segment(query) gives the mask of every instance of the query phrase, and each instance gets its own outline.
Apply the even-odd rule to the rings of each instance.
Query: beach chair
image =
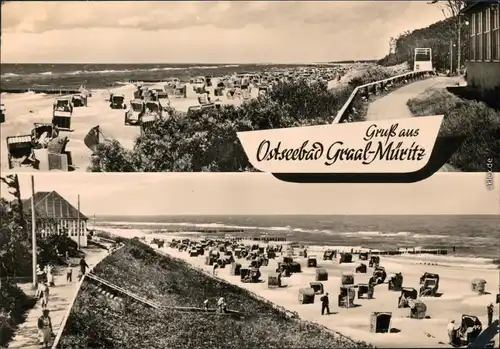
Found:
[[[13,169],[15,167],[32,166],[32,167],[36,166],[36,160],[34,156],[32,139],[32,135],[22,135],[20,136],[14,136],[6,138],[8,157],[8,163],[9,169]]]

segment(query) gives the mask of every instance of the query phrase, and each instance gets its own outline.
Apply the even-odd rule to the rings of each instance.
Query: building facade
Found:
[[[462,12],[467,17],[469,24],[469,51],[467,67],[467,85],[480,89],[482,93],[491,93],[493,90],[500,94],[500,3],[475,1],[470,1]]]
[[[38,192],[32,197],[23,201],[23,208],[27,214],[31,214],[31,203],[34,197],[35,210],[38,218],[36,227],[39,234],[44,235],[65,233],[73,240],[80,243],[80,247],[87,247],[87,226],[88,218],[80,212],[65,199],[55,191],[51,192]]]

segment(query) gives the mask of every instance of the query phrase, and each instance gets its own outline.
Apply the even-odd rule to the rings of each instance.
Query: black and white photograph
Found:
[[[158,172],[256,172],[240,143],[237,132],[380,120],[444,115],[440,136],[465,136],[465,141],[441,170],[448,172],[485,172],[487,159],[497,159],[500,152],[500,115],[498,109],[500,97],[500,9],[497,1],[452,0],[434,1],[271,1],[129,1],[125,2],[109,1],[14,1],[2,2],[1,97],[1,171]],[[491,162],[490,171],[500,172],[500,162]]]
[[[440,173],[423,182],[411,184],[298,184],[282,182],[267,174],[99,174],[24,173],[2,177],[0,263],[2,297],[15,300],[10,305],[0,298],[1,348],[193,348],[263,348],[498,348],[499,286],[498,191],[486,190],[483,174]]]

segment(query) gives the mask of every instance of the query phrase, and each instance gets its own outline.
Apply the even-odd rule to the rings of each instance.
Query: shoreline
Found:
[[[480,269],[458,263],[448,266],[423,264],[416,264],[411,260],[403,258],[382,256],[380,260],[388,275],[398,272],[403,272],[406,287],[419,288],[419,278],[424,272],[437,273],[441,278],[438,297],[422,297],[427,307],[428,318],[419,320],[408,318],[408,308],[397,308],[399,292],[388,291],[384,284],[377,286],[373,300],[355,299],[357,308],[337,308],[336,299],[340,285],[341,273],[352,272],[359,262],[339,264],[335,261],[323,261],[322,256],[318,255],[318,267],[326,269],[329,275],[328,280],[324,282],[325,292],[332,292],[330,309],[334,313],[330,316],[320,316],[318,300],[314,304],[300,305],[297,300],[297,292],[314,279],[315,268],[307,268],[305,259],[295,254],[293,258],[302,264],[302,272],[283,279],[286,288],[268,289],[267,283],[241,283],[240,277],[230,275],[230,268],[218,269],[217,276],[229,283],[248,290],[267,300],[292,312],[297,312],[302,319],[320,324],[353,339],[370,343],[380,348],[409,347],[429,348],[446,347],[447,338],[446,325],[452,319],[459,321],[462,314],[473,314],[479,317],[484,327],[487,322],[485,310],[487,304],[495,302],[496,285],[498,281],[498,269]],[[398,333],[370,333],[370,312],[392,312],[392,328],[396,328]],[[205,256],[189,257],[189,253],[165,246],[158,250],[185,261],[196,268],[200,268],[209,273],[213,270],[211,266],[205,265]],[[470,291],[470,281],[477,277],[486,278],[488,293],[481,296]],[[126,238],[143,237],[146,242],[151,241],[154,235],[138,232],[134,233],[123,231],[111,233]],[[261,267],[262,280],[266,281],[269,274],[275,271],[277,260],[270,260],[269,265]],[[356,283],[367,281],[371,272],[367,274],[355,274]],[[168,244],[175,236],[159,236]],[[239,259],[237,263],[245,263],[245,259]],[[499,311],[495,309],[496,317]],[[310,255],[315,253],[308,250]]]
[[[435,263],[444,266],[466,265],[480,269],[500,269],[497,259],[493,257],[480,257],[472,255],[460,255],[456,254],[438,255],[422,253],[417,253],[413,254],[401,254],[393,256],[387,255],[380,255],[384,258],[391,258],[404,259],[416,264]],[[153,238],[158,238],[168,240],[175,238],[195,237],[218,238],[231,238],[231,236],[213,235],[195,231],[169,232],[158,231],[154,229],[138,229],[116,228],[96,225],[93,229],[128,238],[138,237]],[[335,249],[348,252],[352,249],[363,252],[376,251],[378,249],[346,244],[344,245],[322,243],[324,244],[312,243],[305,243],[309,248],[321,254],[327,249]],[[275,244],[296,244],[296,241],[286,240],[288,241],[276,241]],[[264,241],[260,241],[249,238],[248,241],[252,241],[256,243],[264,243]],[[272,244],[274,242],[268,241]]]
[[[239,281],[239,276],[230,276],[227,269],[217,270],[217,276],[225,281],[246,289],[271,302],[292,312],[297,312],[302,319],[317,323],[354,340],[359,340],[367,342],[380,348],[389,348],[393,347],[410,348],[418,347],[427,348],[447,347],[445,327],[448,319],[442,318],[433,312],[430,320],[416,320],[404,318],[405,310],[396,308],[385,300],[390,296],[397,297],[399,293],[391,293],[384,290],[375,292],[375,299],[371,301],[355,300],[361,307],[352,309],[341,309],[331,305],[334,314],[330,316],[319,316],[319,307],[317,303],[309,305],[301,305],[297,303],[296,294],[299,288],[309,280],[313,280],[311,273],[305,267],[302,273],[293,275],[285,281],[287,287],[282,290],[269,290],[265,284],[244,284]],[[392,327],[397,329],[399,333],[382,334],[369,332],[369,310],[374,311],[393,311]],[[158,250],[173,257],[178,258],[198,269],[202,269],[207,273],[211,272],[212,267],[204,265],[203,258],[190,258],[187,252],[180,252],[173,248],[165,247]],[[328,267],[329,281],[325,282],[326,290],[336,294],[338,285],[338,277],[331,274],[332,270]],[[270,267],[262,267],[262,279],[266,280],[267,276],[276,266],[274,261],[270,261]],[[382,265],[387,266],[398,265],[399,270],[411,268],[410,266],[392,262],[384,258]],[[437,300],[423,299],[430,307],[436,305]],[[367,303],[376,301],[380,299],[379,304],[374,308]],[[456,299],[452,296],[442,302],[453,303]],[[294,260],[298,260],[304,266],[306,261],[294,255]],[[450,318],[450,309],[444,309],[438,312],[444,312]],[[407,340],[408,333],[413,333],[411,340]],[[325,262],[320,261],[320,266],[324,267]],[[355,279],[359,278],[360,274],[355,274]],[[421,332],[419,337],[414,331]],[[363,312],[365,306],[370,308]]]

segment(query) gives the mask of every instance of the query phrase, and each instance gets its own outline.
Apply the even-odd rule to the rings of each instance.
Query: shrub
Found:
[[[45,237],[38,239],[37,243],[39,251],[38,254],[38,260],[41,265],[43,265],[49,262],[59,264],[63,264],[63,260],[62,257],[66,255],[66,251],[70,257],[78,257],[78,246],[76,242],[72,240],[69,236],[60,234],[56,235],[49,235]]]
[[[408,100],[408,105],[412,113],[417,116],[434,115],[444,114],[444,118],[439,135],[448,136],[465,135],[466,139],[449,161],[451,165],[463,171],[470,172],[486,172],[486,162],[487,158],[496,159],[500,151],[500,113],[481,102],[463,100],[443,89],[437,90],[430,89],[414,99]],[[500,171],[500,163],[494,161],[492,170],[496,172]]]

